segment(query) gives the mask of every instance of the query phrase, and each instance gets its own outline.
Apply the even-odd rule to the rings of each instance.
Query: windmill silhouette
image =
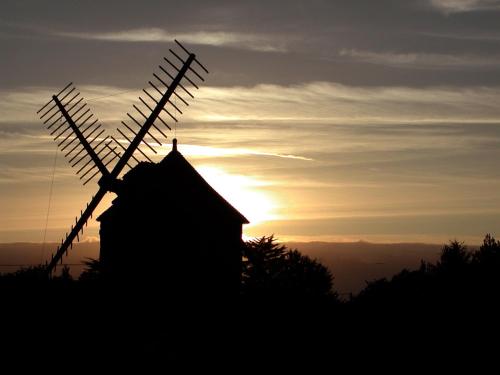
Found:
[[[99,189],[75,221],[70,230],[52,255],[50,261],[46,263],[46,270],[50,276],[75,240],[79,241],[79,237],[93,213],[107,192],[116,192],[120,174],[133,161],[140,162],[134,155],[136,151],[150,161],[149,157],[140,148],[141,143],[148,147],[153,153],[158,153],[144,138],[148,136],[161,146],[158,135],[154,136],[153,129],[166,139],[166,134],[159,128],[160,124],[170,130],[169,124],[159,116],[163,111],[172,121],[179,121],[171,111],[182,112],[171,99],[173,95],[185,105],[190,105],[176,90],[180,88],[182,93],[194,98],[186,85],[199,89],[198,85],[186,74],[191,73],[199,80],[204,81],[203,76],[194,68],[194,64],[208,75],[208,70],[197,60],[196,55],[187,50],[181,43],[175,40],[175,44],[183,51],[178,54],[173,49],[168,50],[182,66],[178,66],[164,56],[164,61],[168,63],[169,69],[159,65],[160,74],[152,73],[157,82],[148,81],[154,93],[142,89],[149,101],[139,98],[146,110],[134,104],[134,108],[143,119],[139,121],[132,114],[126,113],[134,125],[130,126],[122,120],[122,125],[132,134],[127,136],[124,130],[117,128],[118,132],[126,142],[127,146],[112,136],[105,135],[105,131],[72,83],[68,84],[38,111],[40,118],[50,131],[73,168],[79,168],[76,172],[85,185],[101,173],[98,183]]]

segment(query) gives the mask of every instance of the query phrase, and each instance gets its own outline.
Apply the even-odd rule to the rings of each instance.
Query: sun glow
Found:
[[[230,174],[219,168],[208,166],[198,166],[196,169],[211,186],[246,217],[250,221],[250,225],[254,225],[271,220],[275,220],[279,217],[276,212],[277,208],[277,199],[263,189],[270,184],[267,182],[261,181],[253,177],[234,174]]]

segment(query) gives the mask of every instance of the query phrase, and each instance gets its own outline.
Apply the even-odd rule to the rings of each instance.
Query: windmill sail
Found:
[[[54,136],[54,141],[58,141],[58,146],[64,153],[72,168],[76,168],[76,174],[84,181],[84,185],[94,178],[99,172],[103,175],[109,174],[106,166],[120,157],[117,152],[109,151],[117,148],[112,139],[104,135],[105,131],[99,121],[91,111],[84,99],[71,82],[57,94],[52,97],[51,101],[39,110],[40,118],[50,131],[50,135]]]
[[[154,95],[144,89],[148,99],[139,98],[144,108],[134,105],[135,115],[127,113],[134,127],[122,121],[130,135],[126,135],[124,130],[116,129],[123,139],[119,140],[112,136],[103,136],[104,131],[87,106],[71,82],[37,112],[44,124],[48,124],[49,129],[53,128],[51,135],[56,134],[55,140],[60,140],[58,146],[69,150],[65,155],[70,161],[72,167],[79,167],[77,174],[87,183],[100,173],[99,189],[65,237],[47,265],[47,271],[51,274],[71,246],[75,238],[79,241],[79,235],[97,207],[107,192],[115,191],[116,182],[121,173],[131,160],[139,162],[141,156],[150,160],[145,151],[140,148],[141,144],[146,145],[155,154],[156,150],[146,141],[146,135],[161,147],[160,137],[167,138],[165,132],[172,129],[167,121],[160,116],[164,112],[177,123],[177,117],[170,112],[183,114],[180,108],[170,100],[174,96],[187,106],[188,102],[175,90],[179,87],[193,99],[194,95],[188,89],[188,85],[198,89],[193,77],[188,77],[187,72],[193,73],[197,79],[204,81],[203,76],[192,66],[195,64],[208,74],[208,70],[196,59],[194,54],[190,52],[176,40],[177,44],[187,56],[183,58],[170,49],[169,51],[183,64],[180,68],[165,58],[173,70],[172,72],[160,65],[159,67],[165,76],[153,75],[159,82],[148,82],[155,90]],[[113,162],[115,162],[112,168],[107,167]]]
[[[141,149],[141,145],[146,146],[154,155],[158,152],[146,139],[146,135],[159,146],[163,145],[161,140],[167,138],[165,132],[171,130],[171,121],[178,122],[178,115],[183,113],[181,109],[172,99],[173,96],[186,106],[190,106],[183,94],[187,94],[191,99],[195,97],[188,89],[188,84],[198,90],[198,85],[193,81],[197,79],[204,81],[202,76],[193,65],[195,64],[208,74],[208,70],[197,60],[195,55],[191,53],[175,39],[176,43],[187,57],[183,58],[170,48],[170,53],[181,62],[182,66],[178,67],[165,57],[163,59],[169,63],[170,69],[166,68],[161,65],[158,66],[161,72],[153,73],[154,81],[147,81],[151,88],[142,90],[147,96],[139,97],[140,105],[133,105],[134,113],[126,113],[129,120],[121,122],[125,129],[118,127],[117,131],[129,145],[130,151],[130,156],[120,142],[120,146],[125,150],[123,157],[118,161],[117,165],[134,156],[135,150],[139,153],[137,157],[144,157],[151,162],[145,150]],[[188,73],[193,73],[196,78],[189,77]],[[119,176],[112,172],[112,179]],[[119,167],[119,173],[123,170]],[[167,116],[167,120],[162,115]]]

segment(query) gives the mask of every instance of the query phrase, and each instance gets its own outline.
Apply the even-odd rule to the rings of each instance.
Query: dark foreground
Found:
[[[456,241],[444,246],[440,259],[436,264],[423,263],[416,271],[403,270],[390,280],[383,279],[370,282],[359,295],[341,300],[332,285],[332,277],[322,265],[293,251],[286,251],[269,240],[254,253],[248,253],[240,292],[228,295],[211,288],[169,289],[133,277],[126,283],[112,283],[99,277],[98,264],[77,282],[68,276],[48,279],[36,270],[28,270],[12,275],[0,275],[1,360],[3,364],[11,363],[21,370],[26,366],[57,368],[72,373],[81,368],[123,370],[134,370],[139,373],[184,373],[228,370],[235,374],[251,369],[264,374],[272,369],[305,369],[304,373],[330,372],[346,367],[350,369],[369,368],[374,371],[393,367],[404,373],[418,369],[426,372],[459,368],[471,365],[474,373],[487,366],[496,373],[500,344],[500,242],[488,235],[482,247],[473,253]]]
[[[326,366],[332,369],[347,363],[353,368],[367,366],[382,367],[393,364],[396,359],[407,361],[407,366],[412,366],[436,359],[453,364],[481,357],[480,363],[493,358],[498,349],[497,337],[499,321],[498,296],[493,300],[473,305],[456,300],[452,303],[437,303],[432,307],[419,308],[411,304],[362,304],[303,298],[237,298],[233,299],[179,298],[170,300],[167,296],[152,295],[140,290],[119,291],[99,285],[61,284],[57,285],[28,286],[2,289],[2,354],[5,362],[11,360],[22,366],[27,362],[50,365],[51,361],[66,362],[75,366],[92,366],[98,363],[117,368],[135,367],[168,369],[200,369],[263,368],[270,364],[281,367],[307,366],[313,368]]]

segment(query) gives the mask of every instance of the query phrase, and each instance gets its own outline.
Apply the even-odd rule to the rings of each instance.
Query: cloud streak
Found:
[[[183,154],[190,157],[195,158],[220,157],[234,157],[257,156],[264,156],[307,161],[313,161],[313,159],[304,156],[289,154],[285,154],[261,151],[236,147],[232,148],[203,146],[188,144],[183,144],[182,147]],[[167,149],[162,151],[164,155],[170,151],[168,146]]]
[[[500,1],[496,0],[430,0],[430,4],[434,7],[446,13],[458,13],[478,11],[496,11],[500,10]]]
[[[443,87],[414,88],[404,87],[356,87],[327,82],[311,82],[306,84],[285,86],[277,85],[258,85],[251,87],[203,87],[198,93],[197,98],[187,113],[180,118],[185,123],[210,124],[235,123],[252,125],[256,130],[263,128],[255,123],[274,123],[279,127],[287,124],[335,124],[342,125],[353,124],[468,123],[489,123],[498,124],[500,120],[500,88],[475,87],[459,89]],[[35,112],[53,92],[57,92],[58,88],[27,88],[22,90],[12,91],[0,91],[0,131],[6,134],[13,132],[43,134]],[[141,89],[132,90],[106,86],[81,86],[79,88],[96,116],[112,131],[124,119],[134,103],[140,104],[137,99]],[[295,157],[280,152],[280,156]]]
[[[359,62],[397,67],[429,69],[468,69],[497,68],[500,60],[500,56],[486,56],[439,54],[433,53],[404,53],[367,51],[351,49],[343,49],[339,52],[339,56],[350,59],[354,61]]]
[[[217,31],[203,31],[187,33],[172,33],[160,28],[142,28],[138,29],[104,32],[53,32],[52,35],[62,37],[113,42],[118,42],[141,43],[147,42],[166,43],[172,43],[175,38],[183,42],[195,45],[224,46],[267,52],[282,52],[286,51],[284,42],[271,41],[268,36],[248,33]]]
[[[500,119],[500,89],[479,87],[464,89],[456,89],[443,87],[425,88],[421,89],[404,87],[355,87],[326,82],[312,82],[302,85],[281,86],[275,85],[258,85],[250,88],[246,87],[204,88],[200,91],[199,100],[189,115],[199,121],[265,121],[351,124],[374,123],[445,122],[467,123],[471,122],[498,123]]]

